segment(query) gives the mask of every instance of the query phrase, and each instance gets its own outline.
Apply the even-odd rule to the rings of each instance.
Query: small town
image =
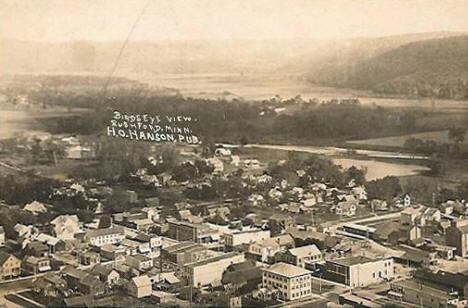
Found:
[[[410,194],[395,194],[392,200],[370,197],[362,170],[352,168],[331,177],[320,159],[301,161],[296,153],[286,153],[286,159],[266,162],[253,157],[241,146],[218,144],[209,155],[198,146],[173,146],[170,156],[147,156],[147,166],[129,175],[132,185],[125,187],[90,178],[84,181],[68,178],[47,197],[48,202],[34,200],[25,204],[1,203],[2,223],[0,228],[1,304],[29,307],[69,306],[74,307],[145,307],[154,305],[168,307],[348,307],[466,307],[468,297],[467,258],[468,254],[468,220],[464,218],[468,210],[465,200],[447,200],[434,204],[421,204],[413,201]],[[63,161],[90,161],[95,151],[72,136],[46,136],[40,141],[27,141],[18,148],[53,143],[64,146]],[[181,168],[175,168],[173,173],[154,171],[157,166],[163,168],[174,155],[179,158]],[[197,201],[215,194],[215,201]],[[391,185],[384,181],[378,189],[382,190]],[[16,217],[16,222],[3,218]]]
[[[468,0],[72,0],[0,0],[0,308],[468,308],[468,35]]]

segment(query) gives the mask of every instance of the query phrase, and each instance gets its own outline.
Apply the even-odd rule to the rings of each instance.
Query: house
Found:
[[[252,243],[249,247],[247,255],[251,258],[258,261],[263,262],[270,263],[274,262],[275,254],[281,251],[294,247],[294,240],[291,235],[287,234],[279,236]]]
[[[388,205],[386,201],[384,200],[376,199],[374,199],[370,201],[370,205],[371,209],[372,212],[379,211],[387,211],[388,209]]]
[[[119,282],[120,276],[120,275],[116,270],[111,267],[113,266],[106,266],[101,264],[97,264],[91,269],[89,273],[99,279],[108,286],[111,287],[115,285]]]
[[[304,246],[296,248],[289,249],[285,252],[284,256],[284,262],[300,267],[304,268],[308,265],[318,262],[322,262],[323,258],[322,254],[316,245],[307,245],[309,246]]]
[[[360,200],[367,200],[367,194],[366,190],[364,186],[356,186],[358,187],[353,187],[351,190],[352,195],[357,199]]]
[[[166,289],[166,290],[171,288],[180,287],[180,285],[181,281],[176,277],[174,272],[162,272],[152,273],[151,271],[146,274],[148,275],[150,279],[152,284],[154,285],[156,284],[159,289]]]
[[[65,280],[55,273],[50,272],[41,276],[34,281],[34,292],[42,295],[42,296],[59,298],[68,295],[69,288]]]
[[[90,245],[100,247],[107,244],[116,244],[121,242],[125,237],[123,228],[119,227],[112,227],[108,228],[91,230],[87,231],[84,237],[84,241],[89,243]]]
[[[83,253],[80,253],[79,256],[79,260],[80,264],[85,265],[92,265],[99,264],[101,261],[100,254],[96,252],[91,251],[87,251]]]
[[[150,250],[150,251],[154,249],[158,248],[162,246],[162,237],[154,234],[139,233],[132,239],[138,242],[142,245],[147,243]],[[142,251],[147,249],[141,246],[139,248],[140,252],[144,253],[144,251]]]
[[[126,259],[126,264],[140,271],[144,271],[149,269],[154,266],[153,265],[153,259],[143,255],[137,255],[133,256],[127,256]]]
[[[47,257],[43,257],[39,258],[34,256],[29,256],[27,257],[26,257],[22,264],[22,266],[25,271],[35,275],[44,272],[49,271],[52,269],[50,263],[50,259]]]
[[[215,151],[215,155],[218,156],[223,156],[225,157],[230,156],[232,155],[231,150],[224,148],[217,148]]]
[[[411,303],[420,307],[434,308],[447,307],[457,307],[458,299],[457,295],[449,290],[438,288],[432,285],[426,285],[413,279],[409,279],[396,282],[390,284],[390,290],[387,294],[388,297],[403,302]]]
[[[98,279],[94,277],[91,275],[86,275],[84,279],[81,280],[78,284],[78,290],[82,293],[86,295],[99,296],[104,294],[106,289],[106,285]]]
[[[420,267],[424,266],[426,267],[437,264],[437,253],[435,252],[427,251],[417,248],[405,245],[400,245],[399,248],[405,253],[401,256],[395,256],[395,260],[403,264],[416,266]]]
[[[244,255],[236,252],[231,252],[229,253],[225,253],[211,258],[196,262],[185,265],[183,270],[184,272],[184,277],[195,287],[211,285],[212,286],[216,286],[221,285],[222,275],[229,265],[246,261]]]
[[[21,272],[21,260],[12,254],[7,253],[3,251],[0,251],[0,280],[10,279],[19,276]]]
[[[404,199],[398,199],[396,202],[395,206],[399,208],[404,207],[409,207],[411,204],[411,197],[407,194],[402,198]]]
[[[341,201],[343,202],[338,202],[338,203],[334,208],[335,214],[342,216],[352,217],[353,216],[356,214],[357,206],[357,202],[355,201]]]
[[[0,247],[6,246],[5,245],[5,232],[3,226],[0,226]]]
[[[37,257],[45,257],[49,255],[49,250],[48,246],[38,241],[34,241],[27,244],[25,250],[26,254],[29,255]]]
[[[65,242],[57,238],[50,235],[43,233],[39,233],[35,238],[35,240],[44,244],[48,247],[48,251],[50,255],[51,254],[65,250]]]
[[[205,160],[207,164],[211,165],[214,169],[213,168],[213,173],[219,173],[223,172],[224,168],[224,164],[223,161],[216,157],[212,157]]]
[[[105,259],[110,260],[114,260],[122,258],[124,258],[126,254],[126,250],[124,247],[120,246],[120,247],[115,245],[109,244],[107,244],[100,247],[100,253],[102,258]]]
[[[426,209],[427,208],[421,205],[413,205],[415,206],[408,207],[404,209],[404,210],[400,212],[400,224],[405,225],[413,225],[417,223],[420,227],[425,225],[424,217],[423,219],[423,214]]]
[[[34,227],[32,225],[28,225],[28,226],[20,224],[16,224],[14,227],[14,230],[18,233],[18,237],[30,238],[34,231]]]
[[[59,215],[55,219],[51,221],[52,228],[52,232],[58,239],[63,240],[74,240],[74,235],[80,231],[79,220],[77,215]]]
[[[468,257],[468,220],[456,220],[452,221],[450,227],[446,231],[445,240],[446,238],[446,245],[456,247],[456,255],[463,257]]]
[[[280,262],[262,270],[262,287],[266,289],[279,291],[280,298],[287,301],[303,299],[312,295],[311,278],[311,272],[302,268],[286,263]]]
[[[417,225],[409,225],[399,224],[398,229],[391,232],[388,237],[388,242],[392,244],[392,245],[396,245],[400,243],[404,243],[408,244],[417,243],[422,240],[422,232],[421,228]]]
[[[246,159],[245,161],[244,159],[244,164],[245,168],[250,169],[259,169],[261,166],[259,161],[255,159]]]
[[[384,243],[390,243],[390,235],[395,232],[396,232],[400,233],[398,231],[400,227],[400,222],[391,221],[379,224],[375,226],[375,231],[373,237],[373,239],[379,242]],[[400,237],[399,234],[394,236],[397,237],[397,242]]]
[[[106,285],[94,276],[83,271],[75,268],[72,266],[66,266],[62,271],[63,277],[69,286],[73,288],[86,295],[98,296],[104,294],[106,289]]]
[[[323,278],[334,281],[352,287],[364,287],[373,284],[375,284],[392,279],[394,276],[394,266],[392,258],[372,259],[365,257],[350,257],[346,258],[331,260],[327,260],[324,266]]]
[[[298,247],[307,245],[314,244],[321,250],[334,247],[338,243],[342,240],[338,238],[330,236],[324,233],[311,230],[301,230],[296,227],[286,229],[286,233],[292,236],[294,240],[295,246]]]
[[[136,277],[132,278],[127,286],[127,290],[129,294],[130,295],[136,298],[139,298],[151,296],[152,292],[152,285],[150,280],[148,276],[146,275]]]
[[[40,214],[48,212],[46,207],[43,203],[36,201],[34,201],[30,203],[25,205],[23,209],[23,210],[31,213],[36,216]]]
[[[460,201],[447,200],[447,201],[440,204],[439,207],[438,207],[442,214],[448,215],[452,215],[454,212],[455,204]]]
[[[126,238],[121,242],[120,247],[124,247],[126,250],[126,254],[129,255],[135,255],[139,253],[148,253],[151,251],[149,247],[149,243],[147,242],[142,242],[131,239]]]

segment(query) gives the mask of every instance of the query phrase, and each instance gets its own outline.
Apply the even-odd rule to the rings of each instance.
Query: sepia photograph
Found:
[[[0,0],[0,308],[54,307],[173,308],[468,308],[468,0]]]

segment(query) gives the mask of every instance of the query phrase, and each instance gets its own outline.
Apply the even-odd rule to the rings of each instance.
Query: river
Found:
[[[354,150],[353,155],[363,156],[363,158],[349,158],[339,157],[346,155],[348,149],[333,147],[320,147],[310,146],[288,145],[263,145],[253,144],[245,147],[290,151],[295,151],[322,155],[330,157],[335,164],[340,165],[344,168],[348,168],[352,166],[366,169],[366,180],[372,180],[382,178],[386,176],[406,176],[419,174],[421,172],[430,170],[426,166],[410,163],[396,162],[397,159],[413,160],[416,162],[423,162],[427,157],[394,152],[389,152],[362,150]],[[393,159],[387,162],[375,159]]]

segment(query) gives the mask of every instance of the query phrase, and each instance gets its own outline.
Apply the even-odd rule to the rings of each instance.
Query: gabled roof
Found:
[[[36,238],[36,240],[49,245],[53,246],[57,245],[60,241],[61,240],[57,238],[43,233],[40,233]]]
[[[115,271],[111,266],[107,266],[100,264],[95,265],[90,271],[91,275],[92,274],[103,276],[108,276],[111,272]]]
[[[14,255],[4,252],[5,251],[0,251],[0,266],[1,266],[11,257],[16,258],[14,259],[19,259],[14,256]]]
[[[89,230],[86,234],[87,237],[89,238],[107,235],[115,234],[119,234],[124,235],[124,231],[123,228],[119,227],[109,227],[111,228],[106,228],[93,230]]]
[[[79,221],[77,215],[60,215],[51,221],[51,224],[55,225],[73,223],[78,223]]]
[[[143,287],[150,285],[151,285],[151,281],[147,275],[143,275],[141,276],[135,277],[130,280],[138,287],[138,288]]]

